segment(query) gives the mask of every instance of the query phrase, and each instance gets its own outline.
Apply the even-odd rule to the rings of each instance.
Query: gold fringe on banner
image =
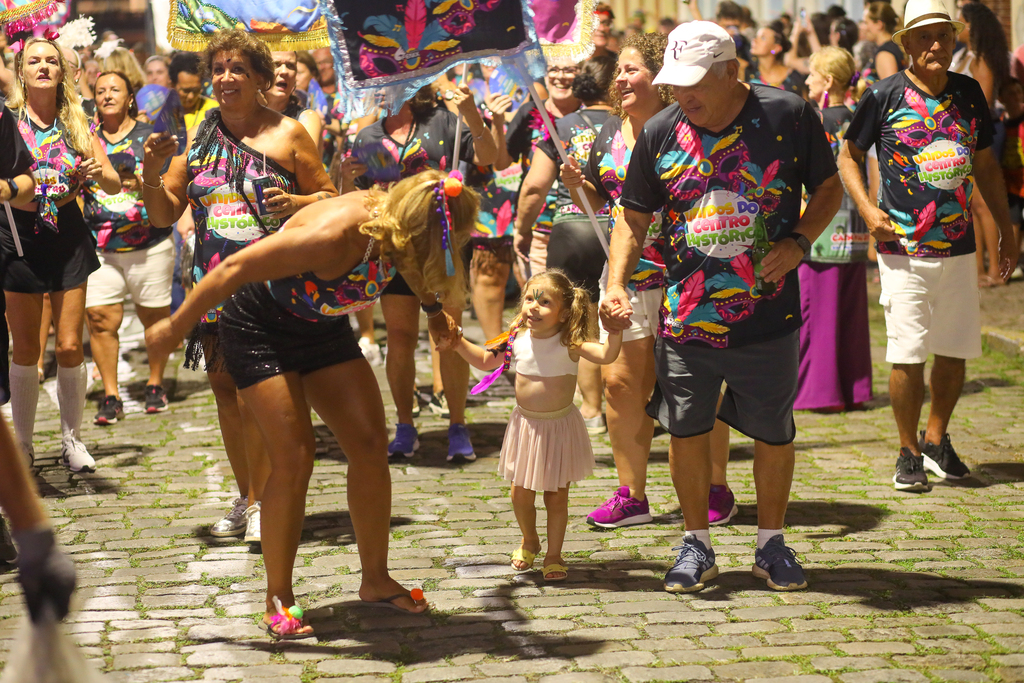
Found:
[[[598,0],[577,0],[575,11],[577,19],[577,24],[573,34],[573,40],[565,43],[548,43],[542,40],[540,42],[544,56],[548,59],[568,59],[572,61],[581,61],[589,57],[594,52],[593,33],[595,22],[595,8]]]
[[[300,33],[276,33],[252,31],[242,23],[237,27],[249,32],[264,42],[272,51],[313,50],[329,46],[328,32],[326,19],[322,16],[313,29]],[[192,31],[177,25],[178,17],[177,0],[170,0],[170,13],[168,21],[168,40],[175,49],[194,52],[200,52],[205,50],[211,34]]]
[[[0,11],[0,24],[21,23],[26,25],[13,27],[16,31],[25,30],[52,15],[56,10],[57,0],[37,0],[25,4]]]

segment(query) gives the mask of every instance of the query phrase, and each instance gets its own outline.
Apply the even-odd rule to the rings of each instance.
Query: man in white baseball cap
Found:
[[[980,318],[971,202],[976,184],[1000,228],[1000,269],[1006,279],[1017,256],[1000,165],[991,151],[993,127],[985,95],[975,79],[949,71],[956,38],[964,25],[953,20],[942,0],[909,0],[905,12],[905,28],[892,35],[908,55],[910,67],[871,85],[859,101],[838,160],[846,188],[876,241],[888,340],[885,360],[891,363],[890,396],[900,443],[893,480],[896,490],[929,491],[927,471],[943,479],[959,480],[971,474],[954,449],[946,428],[964,385],[965,361],[981,355]],[[860,174],[865,152],[877,144],[881,185],[880,198],[870,198]],[[930,377],[931,403],[925,430],[918,432],[925,391],[924,368],[928,355],[935,355]]]
[[[661,323],[655,346],[657,386],[647,410],[672,436],[669,463],[687,530],[674,565],[665,576],[664,587],[669,592],[697,592],[718,574],[708,523],[712,428],[718,418],[754,439],[758,522],[754,573],[775,590],[799,590],[808,584],[792,550],[784,544],[783,528],[793,470],[795,428],[792,413],[797,384],[801,316],[799,282],[793,270],[835,214],[844,194],[819,116],[804,99],[780,89],[740,82],[734,40],[725,30],[712,22],[696,21],[677,26],[669,36],[663,66],[654,83],[671,85],[676,103],[648,120],[636,141],[620,201],[624,210],[612,233],[607,293],[600,307],[605,329],[626,329],[632,309],[625,286],[637,264],[653,212],[662,212],[666,287]],[[763,259],[753,253],[755,227],[762,225],[774,246]],[[802,187],[811,195],[804,212],[800,214]],[[727,385],[720,410],[717,405],[723,380]]]

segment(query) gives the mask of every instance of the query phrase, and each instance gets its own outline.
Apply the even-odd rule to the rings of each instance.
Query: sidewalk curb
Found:
[[[1024,333],[1020,332],[1003,330],[989,327],[982,327],[982,333],[983,339],[990,349],[998,352],[1010,357],[1024,357]]]

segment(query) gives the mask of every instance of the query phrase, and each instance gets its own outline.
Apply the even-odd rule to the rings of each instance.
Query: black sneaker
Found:
[[[100,407],[94,419],[94,424],[102,426],[108,426],[117,423],[119,419],[124,419],[123,403],[117,396],[107,395],[100,404]]]
[[[437,415],[443,419],[448,419],[450,416],[447,400],[443,390],[432,395],[427,407],[436,415]]]
[[[161,412],[167,409],[168,405],[168,399],[162,386],[156,385],[146,385],[145,390],[145,409],[146,413],[151,414]]]
[[[922,430],[920,438],[920,448],[923,458],[923,464],[924,468],[940,478],[951,480],[959,480],[970,476],[970,470],[960,459],[952,446],[948,433],[943,436],[939,445],[925,443],[925,432]]]
[[[922,457],[914,456],[910,448],[902,447],[896,462],[896,472],[893,477],[894,486],[896,490],[913,491],[925,491],[929,490],[927,475],[924,469],[924,462]]]
[[[774,535],[762,548],[755,550],[755,562],[752,568],[753,575],[766,580],[768,587],[778,591],[790,591],[806,589],[808,585],[801,566],[797,561],[793,550],[784,544],[784,538],[782,534]]]

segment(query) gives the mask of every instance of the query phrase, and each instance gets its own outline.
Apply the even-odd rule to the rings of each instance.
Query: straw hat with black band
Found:
[[[948,23],[953,26],[955,34],[959,34],[965,26],[962,22],[952,19],[945,4],[940,0],[908,0],[904,13],[904,25],[902,29],[893,33],[892,40],[901,45],[901,36],[913,29],[933,24]]]

